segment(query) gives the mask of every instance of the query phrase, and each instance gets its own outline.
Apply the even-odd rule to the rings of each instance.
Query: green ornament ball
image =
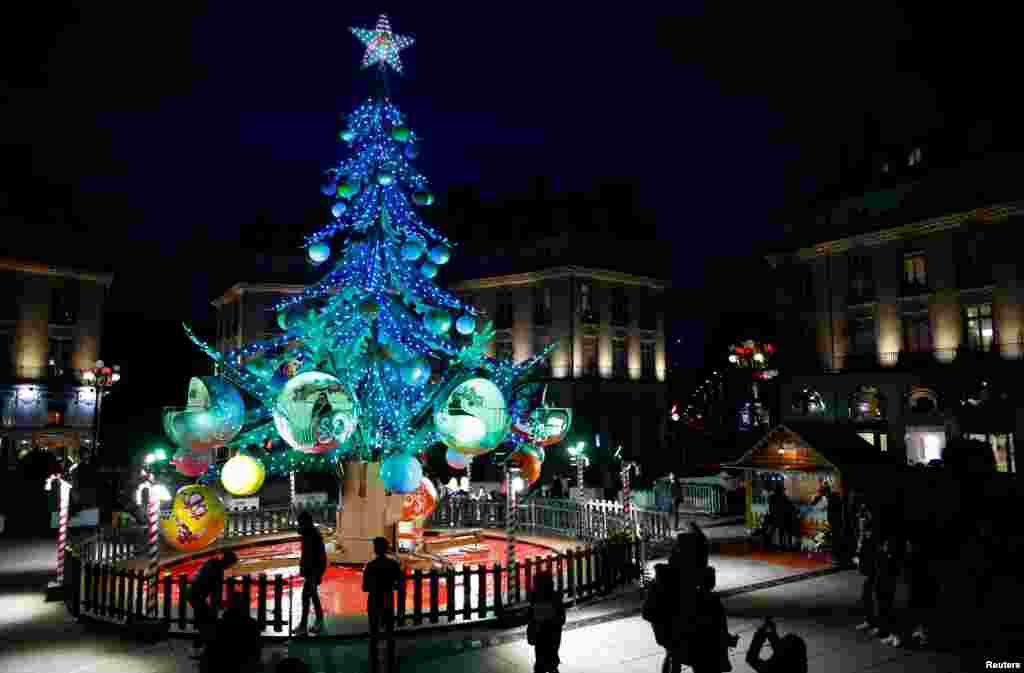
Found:
[[[356,195],[360,190],[360,186],[358,182],[354,181],[345,181],[338,186],[337,191],[338,196],[346,199],[350,199]]]
[[[278,325],[281,330],[287,330],[287,310],[283,310],[278,313],[276,319]]]
[[[398,142],[408,142],[410,135],[410,131],[408,127],[402,126],[397,126],[392,129],[391,134],[393,139]]]
[[[451,329],[452,321],[450,314],[446,311],[441,309],[430,310],[425,317],[425,323],[428,329],[433,333],[437,335],[441,335],[446,333]]]
[[[431,206],[434,202],[434,196],[431,192],[414,192],[413,199],[414,203],[419,206]]]
[[[355,132],[350,129],[347,129],[339,132],[339,139],[344,142],[351,143],[355,138]]]

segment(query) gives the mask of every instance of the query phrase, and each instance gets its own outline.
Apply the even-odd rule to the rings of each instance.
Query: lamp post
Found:
[[[98,459],[100,452],[100,437],[102,402],[104,397],[109,393],[112,386],[119,382],[121,378],[120,368],[117,364],[110,368],[101,360],[97,360],[94,367],[90,369],[85,369],[82,373],[82,380],[87,385],[93,386],[96,391],[96,400],[95,423],[93,455]]]
[[[47,600],[58,600],[63,591],[65,560],[65,552],[67,533],[70,493],[72,486],[70,482],[64,478],[61,473],[51,475],[46,481],[45,488],[49,492],[56,483],[60,489],[59,494],[59,521],[56,564],[56,581],[47,585]]]

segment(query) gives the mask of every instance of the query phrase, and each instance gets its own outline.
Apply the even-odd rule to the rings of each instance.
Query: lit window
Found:
[[[920,253],[912,253],[904,256],[904,282],[908,285],[919,286],[923,286],[927,284],[926,265],[926,256]]]
[[[993,342],[994,333],[992,315],[992,307],[990,303],[965,306],[967,338],[968,344],[973,350],[989,350]]]

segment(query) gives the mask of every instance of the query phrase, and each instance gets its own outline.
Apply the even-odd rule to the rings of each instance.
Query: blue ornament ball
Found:
[[[417,158],[420,153],[419,146],[413,143],[405,144],[404,151],[405,157],[410,160]]]
[[[416,261],[423,253],[424,247],[419,241],[408,241],[401,246],[400,251],[403,260],[408,261]]]
[[[463,335],[470,335],[475,331],[476,321],[474,317],[469,315],[462,315],[457,320],[455,325],[458,332]]]
[[[429,258],[434,264],[441,265],[445,264],[450,260],[451,254],[450,249],[444,245],[439,245],[432,248],[429,252]]]
[[[467,456],[451,448],[448,448],[446,454],[446,461],[451,468],[455,470],[461,470],[466,468],[467,464]]]
[[[337,188],[337,182],[329,182],[321,187],[321,192],[326,196],[331,196],[335,195]]]
[[[420,269],[423,276],[429,279],[433,278],[437,275],[438,271],[438,267],[434,264],[430,262],[427,262],[422,265]]]
[[[408,361],[402,365],[401,370],[402,379],[407,385],[416,386],[422,386],[430,379],[431,369],[429,364],[423,357],[417,357]]]
[[[382,462],[380,473],[381,479],[386,489],[394,493],[405,494],[417,491],[423,478],[422,466],[415,457],[404,453],[394,453]]]
[[[329,259],[331,251],[329,245],[325,242],[321,241],[310,246],[307,251],[310,261],[315,264],[321,264]]]
[[[347,204],[342,201],[337,201],[332,207],[331,211],[333,216],[336,218],[340,218],[347,210]]]

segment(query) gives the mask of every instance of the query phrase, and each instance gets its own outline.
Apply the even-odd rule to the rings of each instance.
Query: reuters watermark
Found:
[[[985,660],[985,670],[1024,670],[1024,667],[1021,662],[1005,661],[999,661]]]

